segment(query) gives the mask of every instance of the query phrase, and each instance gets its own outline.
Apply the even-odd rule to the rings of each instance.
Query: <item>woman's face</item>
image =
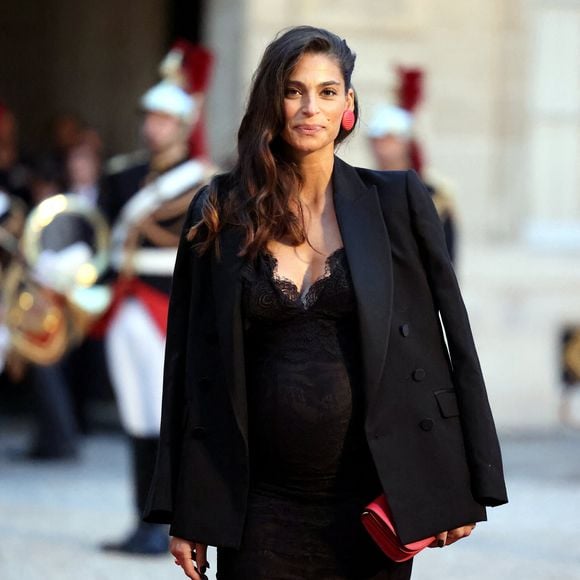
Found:
[[[280,136],[298,157],[325,150],[334,151],[334,142],[340,132],[342,116],[346,109],[354,110],[354,94],[352,89],[346,90],[345,84],[341,69],[335,59],[325,54],[309,53],[302,56],[291,73],[286,85],[283,108],[285,124]]]

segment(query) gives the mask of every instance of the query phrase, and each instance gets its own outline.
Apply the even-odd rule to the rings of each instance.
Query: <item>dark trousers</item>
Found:
[[[59,362],[50,366],[35,366],[32,370],[32,387],[34,395],[36,431],[33,444],[34,449],[47,454],[63,454],[75,452],[77,448],[79,432],[75,411],[63,363]]]

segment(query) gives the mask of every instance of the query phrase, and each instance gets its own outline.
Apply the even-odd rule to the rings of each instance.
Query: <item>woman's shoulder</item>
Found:
[[[405,170],[395,171],[382,171],[359,167],[354,167],[363,182],[368,186],[375,186],[380,190],[386,190],[393,191],[393,189],[398,189],[405,190],[408,178],[409,171]]]
[[[392,212],[397,208],[402,209],[406,208],[407,204],[407,195],[408,171],[382,171],[357,167],[355,169],[367,189],[375,188],[381,206]]]
[[[217,174],[206,184],[199,189],[191,201],[188,212],[188,223],[198,223],[202,218],[203,207],[208,203],[210,196],[215,195],[215,198],[218,202],[222,199],[226,197],[229,190],[231,180],[228,174]]]
[[[431,196],[428,189],[415,170],[383,171],[354,167],[360,178],[367,187],[375,186],[381,200],[387,199],[389,200],[402,199],[400,200],[430,198]]]
[[[405,189],[407,183],[408,175],[412,171],[384,171],[354,166],[349,164],[339,157],[335,155],[335,171],[340,179],[352,180],[356,181],[355,174],[364,186],[369,187],[376,186],[378,190],[387,189]]]
[[[192,199],[189,206],[186,217],[186,223],[190,226],[200,221],[201,219],[203,206],[207,199],[209,195],[209,184],[206,184],[199,189],[195,194]]]

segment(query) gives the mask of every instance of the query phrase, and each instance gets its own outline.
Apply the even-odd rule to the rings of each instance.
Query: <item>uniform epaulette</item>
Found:
[[[114,156],[106,162],[104,171],[106,175],[113,175],[121,172],[133,166],[142,164],[147,162],[150,156],[146,150],[138,150],[133,152]]]
[[[563,348],[562,359],[565,382],[572,384],[580,382],[580,326],[567,328],[563,340]]]
[[[431,187],[432,191],[432,199],[439,215],[443,219],[455,216],[456,212],[456,207],[454,187],[451,182],[440,174],[430,169],[426,174],[425,179],[425,183]]]

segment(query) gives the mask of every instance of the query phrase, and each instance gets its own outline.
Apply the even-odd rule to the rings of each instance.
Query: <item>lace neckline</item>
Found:
[[[344,253],[344,247],[340,247],[329,254],[326,258],[324,264],[324,270],[322,274],[312,282],[308,288],[300,290],[295,282],[289,278],[283,276],[278,273],[278,260],[269,250],[265,249],[262,252],[269,266],[269,271],[275,286],[280,290],[282,294],[293,303],[297,303],[301,304],[303,308],[307,309],[315,303],[326,280],[332,275],[336,264]]]

